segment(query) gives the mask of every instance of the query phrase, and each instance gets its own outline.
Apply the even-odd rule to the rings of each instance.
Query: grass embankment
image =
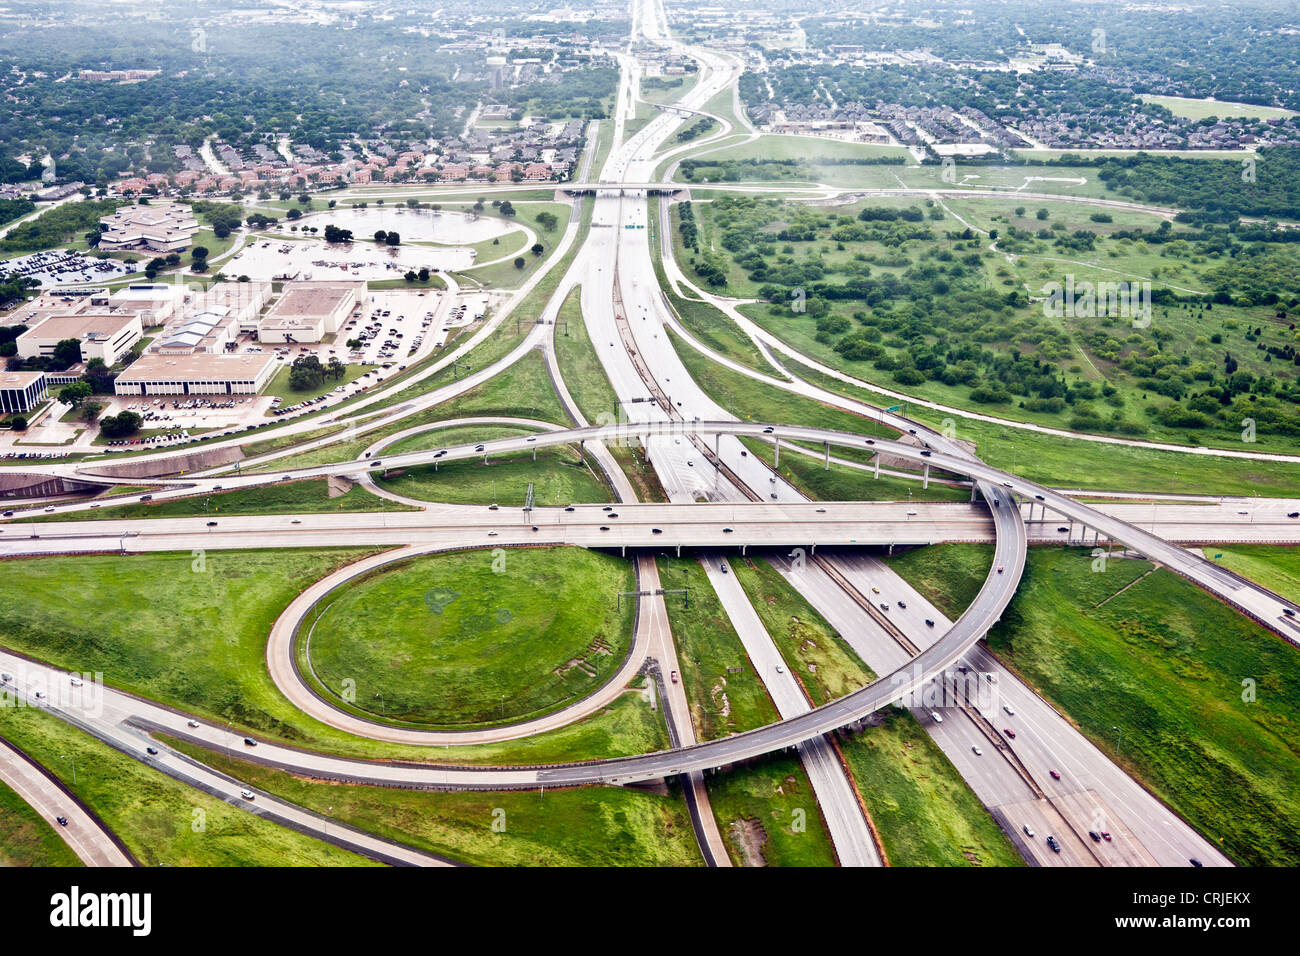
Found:
[[[1034,548],[1018,593],[989,639],[991,649],[1085,733],[1100,748],[1237,862],[1249,865],[1295,865],[1300,859],[1300,757],[1295,746],[1300,728],[1300,668],[1293,647],[1168,571],[1134,560],[1111,560],[1103,573],[1094,572],[1089,549]],[[934,581],[942,581],[942,569],[962,546],[935,546],[928,561],[908,555],[910,565],[922,565]],[[894,564],[908,578],[911,568]]]
[[[783,443],[781,475],[810,499],[828,501],[891,501],[911,499],[919,501],[967,501],[970,497],[967,489],[940,484],[932,480],[928,488],[923,488],[921,481],[901,478],[882,473],[879,479],[873,477],[874,473],[833,462],[828,470],[816,458],[791,451],[788,444]],[[752,454],[771,466],[774,461],[773,445],[754,438],[741,438],[742,443]],[[843,450],[832,447],[832,456],[840,454]]]
[[[0,784],[0,867],[75,867],[84,865],[49,823],[7,786]]]
[[[372,833],[468,864],[488,866],[692,866],[702,864],[681,791],[675,787],[663,794],[628,788],[602,787],[558,789],[535,792],[423,792],[371,786],[320,783],[244,761],[235,761],[230,773],[254,786]],[[178,748],[203,758],[205,752],[181,743]]]
[[[7,708],[0,717],[0,732],[56,775],[118,835],[142,865],[247,867],[256,866],[369,866],[377,863],[291,830],[182,783],[148,767],[42,711],[31,708]],[[69,768],[76,762],[75,784]]]
[[[165,518],[205,516],[212,518],[241,515],[352,512],[409,511],[417,509],[380,498],[359,485],[354,485],[344,494],[330,498],[326,479],[312,479],[147,503],[137,501],[115,505],[106,504],[100,509],[37,516],[20,520],[36,522],[96,520],[124,518]]]

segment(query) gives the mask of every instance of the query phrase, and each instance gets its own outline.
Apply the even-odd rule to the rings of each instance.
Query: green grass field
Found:
[[[217,519],[224,515],[322,513],[333,512],[410,511],[417,509],[378,497],[359,485],[354,485],[344,494],[330,498],[325,479],[314,479],[147,503],[136,501],[115,505],[104,502],[102,509],[34,516],[19,522],[98,520],[122,518],[167,518],[201,516]]]
[[[658,562],[663,587],[670,590],[685,589],[689,590],[689,607],[678,593],[665,596],[665,602],[681,668],[681,679],[692,710],[692,721],[699,741],[707,741],[774,722],[779,716],[705,574],[698,562],[692,559],[661,557]]]
[[[52,826],[7,786],[0,784],[0,867],[76,867],[84,865]]]
[[[711,806],[733,863],[739,866],[833,866],[837,859],[805,771],[797,755],[772,755],[707,776]]]
[[[549,867],[560,866],[697,866],[702,864],[684,801],[676,786],[662,794],[632,788],[604,787],[553,789],[539,792],[422,792],[370,786],[320,783],[238,760],[230,772],[254,786],[367,831],[472,865]],[[202,758],[205,752],[181,743],[178,747]]]
[[[1216,546],[1203,548],[1206,557],[1212,558],[1219,553],[1224,556],[1216,562],[1262,585],[1293,602],[1300,603],[1300,549],[1293,546]]]
[[[882,722],[842,741],[840,746],[853,778],[868,807],[891,866],[1021,866],[1024,861],[936,743],[909,712],[890,707],[881,714]]]
[[[0,712],[0,733],[52,771],[121,838],[133,855],[145,866],[209,866],[213,867],[292,866],[373,866],[377,863],[281,826],[186,785],[148,767],[42,711],[30,708],[7,708]],[[76,783],[70,768],[75,760]],[[216,765],[210,753],[206,762]]]
[[[1239,864],[1295,866],[1300,859],[1300,758],[1295,745],[1300,727],[1300,668],[1294,648],[1182,579],[1140,561],[1112,560],[1096,574],[1088,549],[1032,549],[1025,576],[1015,599],[989,637],[990,648],[1083,730],[1089,738]]]
[[[625,659],[631,644],[633,610],[629,602],[616,611],[615,593],[634,589],[632,567],[620,559],[577,548],[479,550],[420,558],[374,574],[333,596],[312,628],[298,637],[314,674],[336,697],[344,694],[344,680],[354,681],[355,707],[376,717],[431,726],[462,727],[513,723],[547,714],[589,694],[607,681]]]
[[[264,391],[263,395],[282,398],[285,407],[330,393],[336,388],[356,380],[376,366],[360,364],[346,364],[342,379],[327,375],[321,385],[317,388],[298,391],[291,388],[289,384],[291,362],[286,361],[285,365],[276,373]],[[340,346],[340,353],[347,351],[345,346]]]
[[[1236,118],[1263,119],[1279,118],[1296,115],[1292,110],[1245,103],[1224,102],[1213,100],[1149,94],[1139,94],[1140,99],[1165,107],[1177,116],[1199,121],[1212,116],[1222,119]]]

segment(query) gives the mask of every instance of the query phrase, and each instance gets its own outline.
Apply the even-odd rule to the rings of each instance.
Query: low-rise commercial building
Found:
[[[44,372],[7,372],[0,372],[0,414],[22,414],[28,412],[47,396],[48,387]]]
[[[352,313],[360,308],[365,283],[357,281],[299,281],[285,284],[283,293],[259,323],[258,336],[260,342],[279,344],[320,342],[325,336],[337,333]]]
[[[100,220],[103,233],[99,242],[99,248],[107,251],[126,249],[144,249],[156,252],[179,252],[188,248],[193,237],[199,230],[199,223],[188,206],[174,203],[158,203],[158,204],[126,206]]]
[[[235,355],[204,353],[181,355],[147,353],[115,379],[115,392],[119,395],[254,395],[267,385],[279,365],[274,356],[255,353]]]
[[[111,367],[144,335],[139,313],[104,309],[67,315],[52,315],[17,338],[16,343],[19,356],[25,358],[52,356],[59,342],[71,339],[80,343],[80,360],[86,362],[98,357]]]

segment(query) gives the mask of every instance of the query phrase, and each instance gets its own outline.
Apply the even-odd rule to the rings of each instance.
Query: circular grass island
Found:
[[[520,722],[554,712],[594,692],[616,672],[629,652],[633,634],[633,601],[624,601],[618,610],[617,592],[634,590],[635,576],[630,561],[577,547],[483,549],[425,556],[387,568],[342,587],[311,628],[300,633],[297,652],[301,672],[323,696],[345,709],[380,721],[438,729],[469,729]]]

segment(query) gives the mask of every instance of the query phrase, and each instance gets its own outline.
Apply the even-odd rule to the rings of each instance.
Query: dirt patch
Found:
[[[765,829],[757,819],[742,819],[733,820],[728,829],[730,838],[740,857],[742,866],[751,867],[763,867],[767,865],[763,850],[768,838]]]

